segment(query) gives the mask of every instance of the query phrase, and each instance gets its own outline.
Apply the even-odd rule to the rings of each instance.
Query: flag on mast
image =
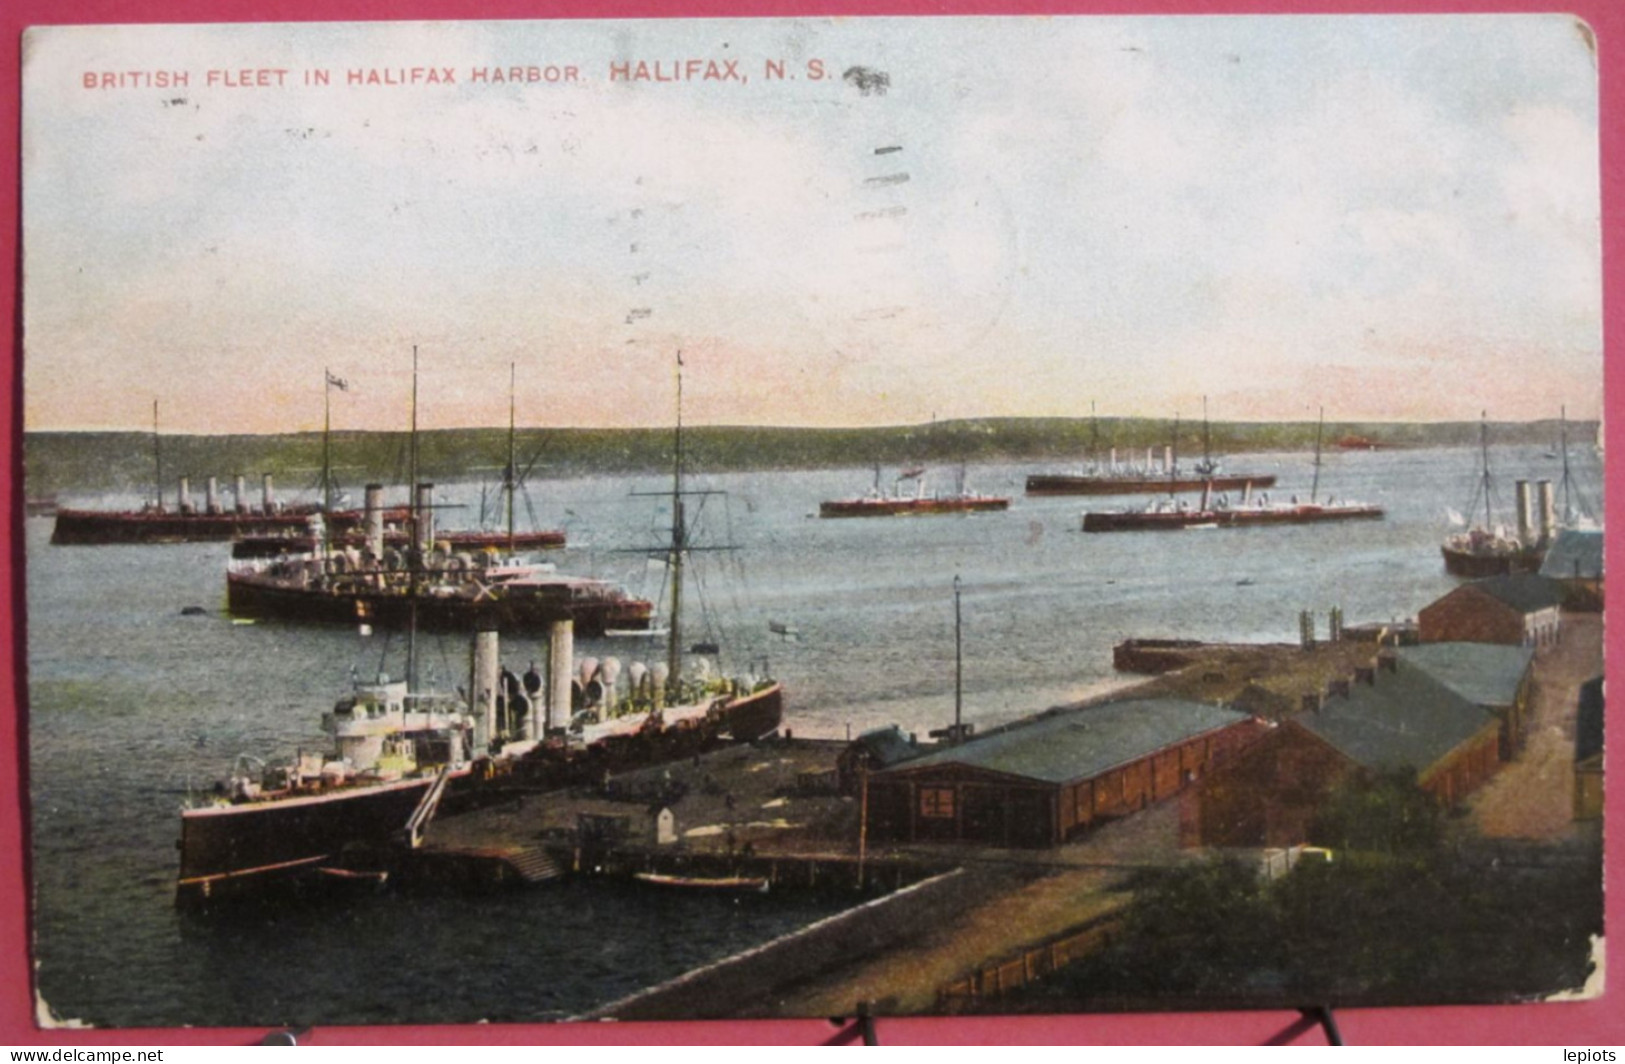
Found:
[[[336,376],[329,371],[326,371],[326,380],[327,386],[341,390],[348,391],[348,384],[346,380]]]

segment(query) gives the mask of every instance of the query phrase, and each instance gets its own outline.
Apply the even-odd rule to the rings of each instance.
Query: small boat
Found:
[[[603,633],[606,638],[640,638],[644,639],[663,638],[669,634],[669,628],[652,626],[647,628],[609,628]]]
[[[633,878],[640,882],[656,886],[694,890],[703,890],[739,893],[768,893],[771,882],[765,877],[706,877],[682,876],[653,873],[636,873]]]
[[[323,866],[316,870],[319,875],[339,882],[359,884],[380,887],[387,883],[389,873],[384,870],[357,870],[333,866]]]
[[[364,896],[382,893],[387,887],[390,875],[386,869],[355,869],[339,866],[323,866],[316,867],[312,878],[316,886],[329,895],[344,896],[355,895]]]

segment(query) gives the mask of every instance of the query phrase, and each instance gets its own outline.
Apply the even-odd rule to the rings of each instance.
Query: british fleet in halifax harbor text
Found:
[[[581,83],[595,79],[627,83],[749,83],[755,78],[768,82],[833,80],[830,64],[816,58],[793,62],[785,59],[681,58],[614,60],[596,67],[566,62],[467,66],[425,65],[297,69],[281,67],[210,68],[199,71],[174,69],[84,70],[80,78],[83,89],[98,90],[205,88],[210,89],[268,89],[340,87],[389,87]]]

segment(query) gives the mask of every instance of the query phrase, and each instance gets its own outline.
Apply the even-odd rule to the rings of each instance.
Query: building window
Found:
[[[952,788],[931,788],[921,788],[919,793],[920,807],[920,815],[924,818],[953,818],[955,814],[954,807],[954,792]]]

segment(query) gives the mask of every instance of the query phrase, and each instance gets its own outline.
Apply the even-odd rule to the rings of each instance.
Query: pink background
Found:
[[[11,253],[0,258],[0,286],[7,294],[13,324],[5,344],[8,402],[0,406],[0,478],[12,507],[0,580],[11,609],[0,613],[0,645],[11,682],[0,696],[0,853],[21,859],[0,862],[0,1044],[251,1044],[267,1032],[258,1029],[41,1031],[34,1029],[27,903],[23,700],[22,549],[15,536],[20,501],[21,278],[19,141],[21,32],[31,24],[595,18],[774,16],[1047,14],[1404,13],[1567,12],[1586,19],[1597,34],[1600,69],[1605,351],[1610,356],[1625,322],[1620,300],[1625,233],[1619,200],[1625,189],[1625,59],[1625,5],[1611,0],[1571,0],[1547,6],[1498,0],[1417,2],[1356,0],[1090,0],[1010,3],[913,0],[685,0],[680,6],[644,0],[399,0],[13,0],[0,7],[0,27],[8,44],[0,64],[0,190],[8,201],[0,216],[0,236]],[[1610,943],[1610,992],[1595,1001],[1546,1005],[1355,1010],[1336,1014],[1341,1033],[1348,1043],[1540,1043],[1576,1046],[1625,1043],[1625,973],[1617,943]],[[1296,1012],[1211,1014],[1097,1015],[1006,1018],[880,1020],[880,1041],[891,1043],[1261,1043],[1297,1020]],[[311,1043],[520,1044],[820,1043],[840,1033],[829,1021],[817,1020],[652,1024],[322,1028],[306,1038]],[[1607,922],[1616,929],[1625,913],[1625,857],[1609,846]],[[1606,814],[1611,842],[1625,819],[1624,788],[1609,787]],[[1618,667],[1622,646],[1616,598],[1607,618],[1609,673]],[[1625,384],[1604,358],[1607,407],[1625,401]],[[1621,779],[1624,744],[1612,743],[1606,759],[1609,778]],[[1625,483],[1610,465],[1608,497],[1618,501]],[[1619,543],[1610,540],[1608,568],[1621,572]],[[1607,447],[1620,455],[1621,428],[1612,424]],[[1298,1040],[1320,1042],[1318,1029]]]

